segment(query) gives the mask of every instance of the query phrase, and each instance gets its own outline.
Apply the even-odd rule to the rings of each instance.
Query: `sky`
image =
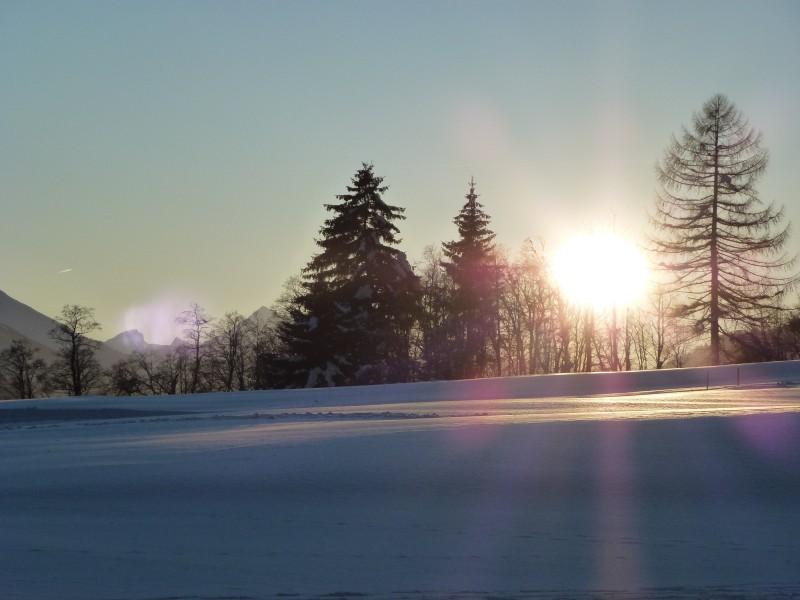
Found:
[[[800,2],[702,1],[647,2],[415,0],[245,1],[0,1],[0,290],[53,317],[68,303],[94,307],[103,340],[135,327],[150,341],[168,343],[175,334],[173,319],[195,301],[217,318],[234,309],[245,315],[276,300],[287,277],[297,275],[317,250],[314,241],[327,215],[323,206],[342,194],[363,162],[370,162],[389,188],[384,200],[407,209],[400,244],[413,264],[428,245],[456,239],[455,218],[473,177],[499,242],[514,253],[528,237],[555,248],[574,235],[608,227],[637,243],[643,242],[656,188],[654,166],[669,142],[713,94],[725,93],[763,134],[771,162],[758,187],[762,200],[784,205],[788,221],[795,224],[789,252],[800,251],[800,206],[794,179],[800,160]]]

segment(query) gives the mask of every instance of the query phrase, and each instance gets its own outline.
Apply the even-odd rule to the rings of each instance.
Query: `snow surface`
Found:
[[[739,366],[740,388],[730,368],[635,374],[594,374],[330,389],[149,398],[89,398],[2,402],[0,406],[0,597],[9,599],[304,598],[579,598],[795,598],[800,596],[800,387],[800,362]]]

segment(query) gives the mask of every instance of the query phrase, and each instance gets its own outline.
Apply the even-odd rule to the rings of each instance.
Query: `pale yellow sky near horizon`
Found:
[[[234,309],[246,315],[275,301],[285,280],[299,271],[317,250],[313,242],[326,216],[323,204],[334,202],[364,160],[390,185],[385,200],[406,208],[401,247],[413,263],[427,246],[456,238],[452,220],[462,206],[472,175],[499,242],[515,252],[529,236],[554,251],[569,236],[610,227],[636,244],[642,242],[656,187],[654,165],[669,142],[714,93],[725,93],[763,134],[772,161],[759,187],[763,201],[785,204],[788,221],[800,222],[793,177],[800,158],[800,35],[800,4],[789,1],[565,2],[461,1],[377,3],[364,0],[234,3],[176,1],[168,3],[114,2],[3,2],[0,6],[0,290],[52,317],[67,303],[93,306],[107,339],[126,329],[139,328],[151,342],[169,342],[175,334],[174,317],[195,301],[217,318]],[[800,234],[793,235],[789,252],[800,250]]]

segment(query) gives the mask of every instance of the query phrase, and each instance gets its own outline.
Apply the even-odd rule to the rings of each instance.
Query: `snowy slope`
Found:
[[[796,517],[800,485],[800,389],[773,385],[797,378],[797,363],[752,366],[747,386],[694,389],[696,373],[672,373],[670,392],[584,397],[543,397],[546,390],[584,388],[583,377],[544,378],[164,398],[98,398],[2,403],[0,414],[37,406],[39,411],[63,408],[88,410],[78,420],[28,418],[0,425],[0,507],[2,597],[12,599],[301,598],[444,599],[459,598],[604,598],[647,599],[796,597],[800,592],[800,520]],[[191,410],[193,414],[108,416],[101,408]]]
[[[41,399],[0,404],[6,408],[35,405],[41,407],[80,408],[113,406],[151,410],[170,409],[186,411],[241,411],[271,408],[293,408],[390,403],[409,403],[498,399],[518,399],[560,397],[581,397],[604,394],[625,394],[641,392],[729,386],[747,386],[782,383],[800,384],[800,360],[712,367],[607,373],[561,374],[494,378],[474,380],[424,382],[408,384],[382,385],[327,389],[256,391],[160,397],[110,398],[100,397]]]

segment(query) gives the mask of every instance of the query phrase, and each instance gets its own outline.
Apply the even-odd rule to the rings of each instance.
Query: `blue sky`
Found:
[[[727,94],[763,134],[772,159],[760,186],[762,199],[785,205],[790,221],[800,224],[800,205],[794,180],[800,157],[800,4],[796,2],[547,2],[401,1],[189,2],[0,2],[0,290],[52,316],[67,302],[94,306],[105,338],[135,326],[153,341],[166,341],[169,321],[194,300],[218,317],[234,309],[246,314],[275,300],[286,277],[297,274],[316,250],[314,239],[326,215],[323,206],[343,191],[362,161],[372,162],[390,188],[385,200],[408,209],[401,227],[402,247],[414,262],[426,246],[455,238],[453,219],[462,205],[472,175],[500,242],[515,251],[526,237],[541,238],[552,248],[573,234],[610,226],[638,242],[644,234],[656,184],[653,167],[674,133],[716,92]],[[800,232],[792,238],[792,252],[800,250]]]

